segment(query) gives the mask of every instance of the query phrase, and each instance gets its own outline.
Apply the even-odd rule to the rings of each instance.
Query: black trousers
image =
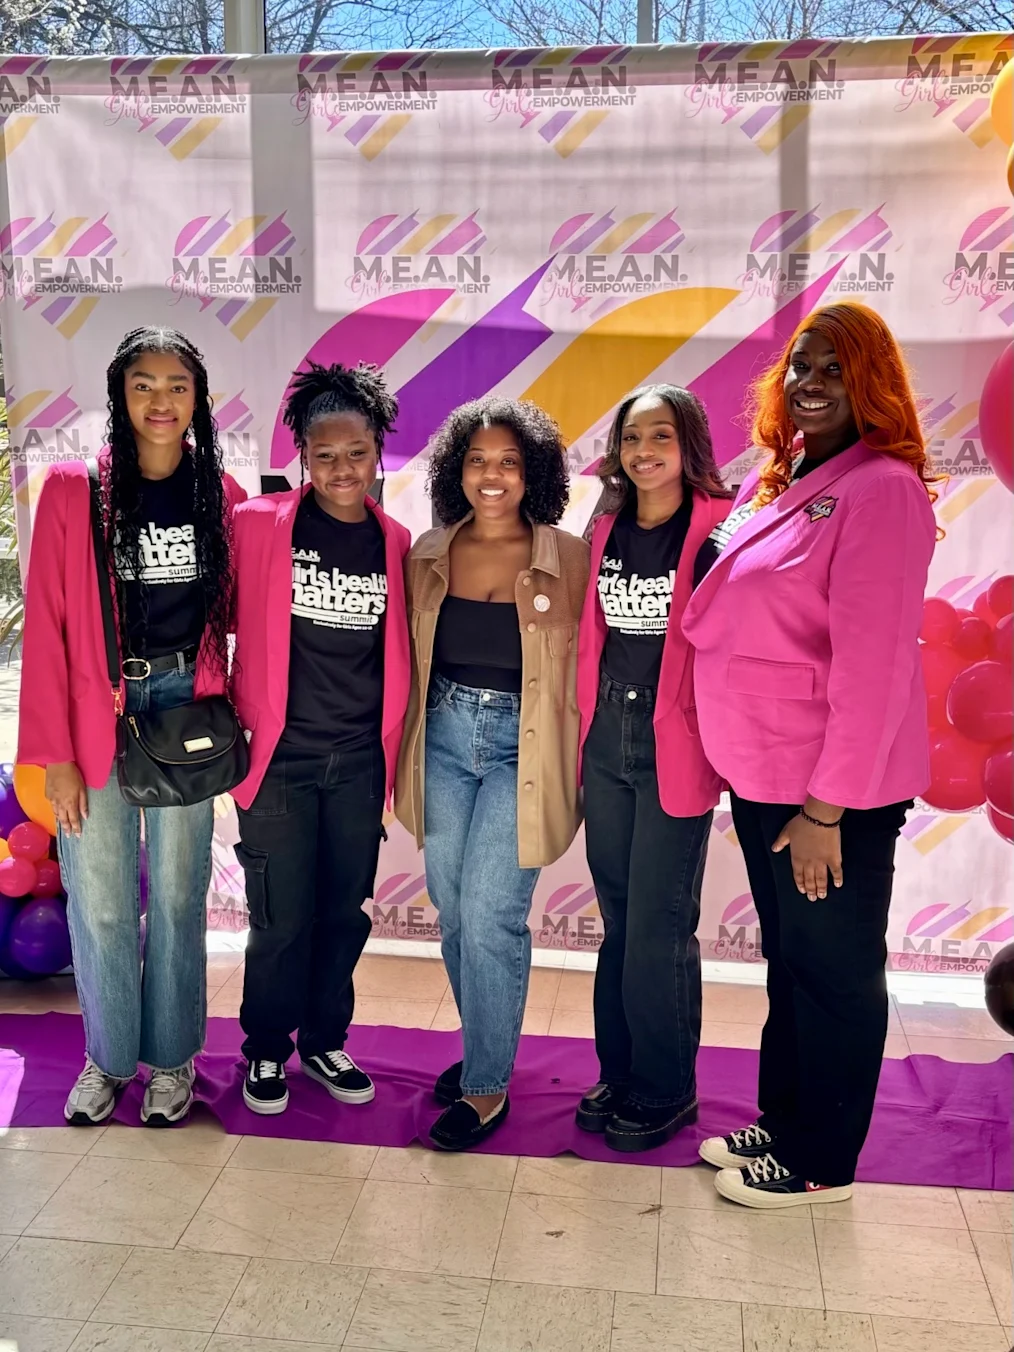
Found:
[[[836,1186],[853,1182],[858,1158],[869,1129],[887,1032],[886,934],[893,879],[896,842],[911,803],[846,812],[841,824],[843,887],[830,886],[826,900],[811,902],[795,888],[788,848],[775,856],[770,849],[785,824],[799,811],[798,805],[775,805],[742,800],[732,794],[732,811],[761,927],[763,954],[766,960],[769,1012],[762,1036],[758,1096],[762,1124],[776,1139],[774,1153],[781,1164],[812,1182]]]
[[[251,809],[238,812],[241,841],[235,851],[245,871],[250,924],[240,1020],[245,1036],[242,1051],[247,1058],[286,1061],[293,1052],[292,1034],[298,1030],[297,1047],[302,1058],[343,1047],[354,1009],[353,972],[372,928],[362,902],[372,895],[383,828],[384,760],[379,742],[345,752],[320,753],[281,749],[274,757]]]
[[[595,1037],[603,1081],[628,1088],[632,1098],[648,1106],[684,1106],[696,1098],[695,1064],[700,1040],[702,1003],[700,951],[697,938],[702,880],[712,813],[682,819],[667,815],[659,802],[653,723],[655,691],[647,687],[623,686],[603,676],[596,712],[585,747],[583,775],[587,855],[604,922],[604,940],[599,952],[594,991]]]

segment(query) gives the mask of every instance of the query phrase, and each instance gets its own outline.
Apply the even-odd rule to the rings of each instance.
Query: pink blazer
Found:
[[[654,714],[657,771],[661,806],[670,816],[698,816],[716,806],[724,784],[707,760],[699,735],[695,705],[693,652],[680,626],[682,615],[691,595],[695,556],[710,533],[729,514],[730,501],[695,490],[690,525],[677,567]],[[583,748],[596,710],[600,665],[608,629],[598,593],[598,574],[615,515],[603,515],[594,523],[591,539],[590,576],[580,622],[577,689],[581,719],[578,775],[581,783]]]
[[[244,810],[252,805],[285,726],[288,700],[292,585],[292,538],[295,515],[303,494],[312,490],[308,484],[304,488],[254,498],[237,512],[234,521],[236,590],[236,646],[232,695],[242,725],[250,734],[250,774],[233,792],[234,799]],[[386,769],[386,802],[390,803],[410,684],[410,658],[404,587],[403,561],[411,543],[408,531],[368,498],[367,507],[375,514],[385,537],[388,598],[385,621],[382,738]]]
[[[917,642],[927,575],[935,543],[935,519],[925,488],[911,467],[860,443],[798,480],[739,528],[687,606],[682,628],[696,649],[695,669],[701,737],[710,760],[741,798],[757,801],[800,805],[808,795],[845,807],[870,808],[911,799],[929,785],[927,706]],[[751,500],[758,480],[754,470],[743,484],[733,510]]]
[[[76,763],[88,787],[103,788],[109,780],[115,749],[115,710],[107,670],[90,516],[90,487],[86,463],[70,461],[49,467],[37,505],[27,578],[17,760],[22,763],[44,766],[66,762]],[[195,693],[198,697],[225,692],[224,675],[209,667],[199,653],[195,678]],[[247,493],[228,475],[223,478],[228,512],[245,499]],[[110,458],[107,449],[98,456],[103,472]]]

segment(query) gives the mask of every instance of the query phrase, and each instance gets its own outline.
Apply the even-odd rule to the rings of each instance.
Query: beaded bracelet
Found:
[[[828,829],[834,829],[838,827],[842,819],[841,817],[834,822],[829,823],[816,818],[810,815],[801,807],[799,814],[806,822]]]

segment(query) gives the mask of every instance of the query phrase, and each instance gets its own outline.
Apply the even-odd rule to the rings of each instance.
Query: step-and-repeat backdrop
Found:
[[[945,484],[936,510],[947,535],[935,554],[929,590],[968,610],[1012,564],[1009,492],[993,475],[979,439],[978,402],[986,373],[1010,337],[1014,310],[1014,228],[1002,146],[989,121],[989,91],[1012,52],[1010,35],[852,42],[814,41],[692,48],[328,54],[299,57],[79,60],[0,58],[2,331],[21,551],[47,464],[96,452],[104,437],[104,370],[122,333],[144,322],[184,329],[207,355],[226,465],[252,494],[299,478],[278,412],[289,375],[304,359],[380,362],[402,401],[397,433],[388,443],[385,506],[417,533],[431,524],[423,483],[427,437],[457,403],[492,390],[537,400],[558,419],[570,448],[572,500],[565,526],[582,531],[598,494],[594,472],[612,409],[628,388],[653,377],[692,386],[707,403],[721,461],[734,484],[746,469],[743,387],[810,308],[846,296],[871,303],[888,319],[909,353]],[[949,814],[919,803],[901,840],[890,942],[895,966],[942,969],[980,965],[1014,932],[1010,903],[1011,847],[990,824],[988,804]],[[710,843],[701,936],[705,957],[759,961],[757,922],[728,811],[718,810]],[[564,860],[542,872],[531,925],[540,946],[594,951],[602,932],[580,837]],[[377,937],[436,939],[421,855],[393,822],[371,907]],[[233,812],[220,805],[210,923],[234,930],[246,925]]]

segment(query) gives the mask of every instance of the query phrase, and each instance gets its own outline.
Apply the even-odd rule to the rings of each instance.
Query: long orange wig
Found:
[[[870,447],[913,465],[933,502],[937,496],[931,485],[936,481],[919,421],[907,364],[898,343],[882,318],[866,304],[845,301],[816,310],[799,324],[779,359],[757,379],[752,389],[753,443],[771,453],[761,469],[758,491],[753,502],[759,507],[774,501],[791,483],[795,429],[785,404],[783,388],[793,349],[802,333],[817,332],[833,345],[859,433]]]

